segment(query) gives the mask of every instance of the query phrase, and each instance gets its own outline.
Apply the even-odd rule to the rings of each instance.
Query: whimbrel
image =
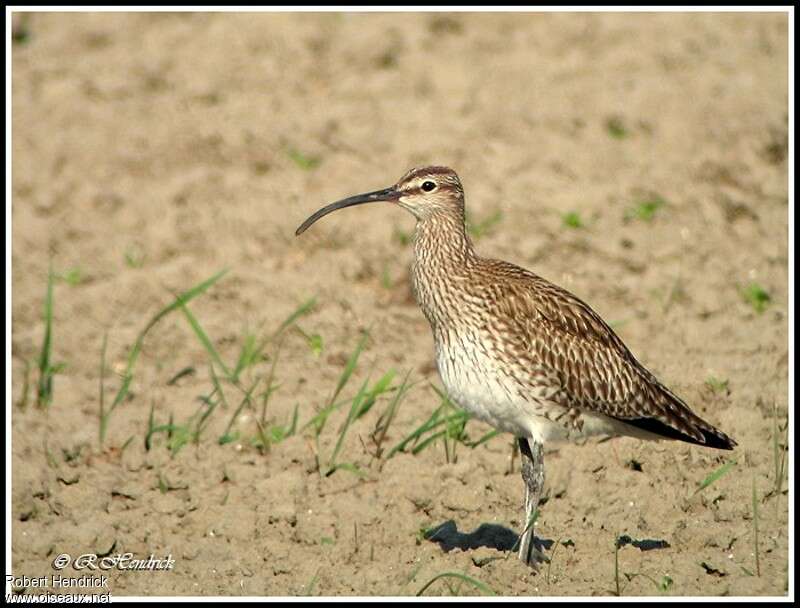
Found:
[[[438,370],[450,399],[475,417],[517,437],[522,461],[521,471],[525,486],[526,526],[519,539],[519,559],[534,568],[546,558],[535,541],[532,525],[544,484],[543,442],[600,434],[614,436],[626,435],[647,439],[673,439],[707,447],[730,450],[737,442],[698,416],[637,360],[617,335],[585,302],[566,290],[525,269],[506,262],[477,256],[466,229],[464,196],[460,179],[451,168],[435,166],[413,169],[391,187],[346,198],[317,210],[295,231],[298,236],[320,218],[336,210],[365,203],[384,202],[399,205],[416,217],[412,274],[414,294],[433,331]]]

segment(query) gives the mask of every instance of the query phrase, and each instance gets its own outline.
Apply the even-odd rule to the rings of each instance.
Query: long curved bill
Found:
[[[296,231],[296,236],[300,235],[319,219],[330,213],[343,208],[363,204],[377,202],[386,202],[395,201],[400,197],[400,193],[392,187],[389,188],[353,196],[341,200],[328,205],[320,209],[313,214],[300,225]]]

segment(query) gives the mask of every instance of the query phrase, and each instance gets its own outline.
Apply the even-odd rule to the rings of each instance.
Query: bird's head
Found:
[[[457,174],[451,168],[436,166],[413,169],[407,173],[395,184],[391,187],[346,198],[323,207],[309,217],[296,231],[297,236],[322,217],[336,210],[351,206],[376,202],[386,202],[396,204],[411,212],[419,221],[423,221],[437,214],[457,215],[463,219],[464,207],[463,190]]]

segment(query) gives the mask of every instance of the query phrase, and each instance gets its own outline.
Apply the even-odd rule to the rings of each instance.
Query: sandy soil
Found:
[[[13,275],[12,555],[14,575],[45,576],[60,552],[174,556],[172,572],[108,571],[113,595],[410,595],[442,572],[461,572],[506,595],[608,595],[615,592],[615,537],[667,542],[669,547],[644,551],[628,543],[617,550],[619,590],[626,595],[785,595],[788,590],[788,495],[776,488],[773,424],[786,424],[788,392],[787,18],[768,14],[458,14],[35,14],[21,24],[13,51]],[[576,292],[609,321],[638,357],[706,418],[739,440],[733,455],[682,444],[625,439],[547,446],[547,489],[537,534],[556,543],[549,568],[533,574],[506,551],[522,521],[522,485],[506,434],[472,448],[462,442],[449,463],[441,440],[420,451],[375,459],[372,438],[395,393],[386,393],[348,429],[338,459],[362,469],[324,474],[350,405],[334,410],[317,438],[307,423],[327,402],[364,329],[371,335],[342,397],[351,400],[363,382],[395,369],[394,388],[408,371],[412,385],[387,431],[384,448],[395,445],[428,418],[440,404],[430,331],[408,290],[412,217],[388,206],[342,211],[296,240],[292,231],[311,211],[343,196],[387,186],[418,164],[447,164],[460,172],[471,217],[486,228],[476,242],[479,252],[518,263]],[[261,405],[280,339],[267,342],[264,358],[244,371],[237,385],[220,379],[225,401],[212,410],[196,443],[180,444],[180,425],[193,429],[212,389],[211,358],[179,309],[165,316],[146,336],[128,397],[110,417],[105,445],[98,445],[101,348],[107,334],[106,408],[117,392],[131,347],[149,319],[175,296],[226,267],[229,273],[188,306],[230,368],[249,333],[268,338],[299,305],[315,296],[316,306],[285,331],[262,429],[272,438],[298,408],[298,432],[265,448],[258,443]],[[60,363],[49,409],[36,406],[37,363],[45,331],[42,310],[50,261],[55,272],[52,362]],[[425,594],[481,594],[473,585],[440,578]],[[761,313],[742,294],[754,282],[771,296]],[[697,485],[731,458],[737,463],[702,493]],[[155,427],[172,421],[176,429],[146,438],[151,411]],[[635,215],[643,202],[663,201],[649,219]],[[441,544],[425,539],[421,529],[443,525]],[[465,430],[472,441],[490,429],[471,420]],[[246,390],[259,380],[250,402],[235,416]],[[753,519],[753,486],[758,502],[757,539]],[[572,211],[584,226],[565,225]]]

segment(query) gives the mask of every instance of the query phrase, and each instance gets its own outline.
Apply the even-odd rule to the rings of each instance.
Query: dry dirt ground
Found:
[[[32,14],[17,21],[13,48],[12,555],[14,575],[43,576],[59,553],[174,557],[174,570],[163,572],[108,571],[113,595],[413,595],[440,573],[456,572],[482,583],[442,577],[425,589],[425,594],[582,595],[786,595],[789,589],[788,497],[780,463],[785,460],[789,357],[788,320],[787,17],[778,14],[111,14]],[[546,496],[536,530],[552,542],[550,565],[536,574],[507,551],[522,523],[522,484],[507,434],[470,446],[491,429],[475,421],[437,426],[388,456],[440,406],[431,335],[407,283],[413,218],[396,208],[372,206],[338,212],[296,239],[294,228],[322,203],[388,185],[419,164],[449,164],[462,176],[478,252],[521,264],[577,293],[611,323],[637,356],[702,415],[737,439],[737,451],[726,453],[675,443],[623,439],[548,446]],[[105,442],[99,445],[100,388],[106,413],[122,385],[129,355],[149,319],[187,290],[223,269],[229,272],[186,305],[220,359],[212,356],[180,306],[162,317],[145,335],[126,398],[108,415]],[[37,405],[45,324],[42,313],[50,263],[54,273],[50,360],[53,381],[50,406]],[[370,389],[391,369],[396,373],[369,410],[345,428],[352,401],[366,380]],[[326,406],[365,329],[370,335],[325,424],[315,415]],[[232,380],[239,354],[254,344],[264,347]],[[316,304],[279,332],[282,322],[312,297]],[[700,483],[728,463],[723,475],[698,493]],[[618,535],[656,543],[614,545]],[[350,464],[326,475],[341,436],[336,462]],[[406,372],[411,386],[394,402]],[[424,531],[443,525],[436,543]]]

